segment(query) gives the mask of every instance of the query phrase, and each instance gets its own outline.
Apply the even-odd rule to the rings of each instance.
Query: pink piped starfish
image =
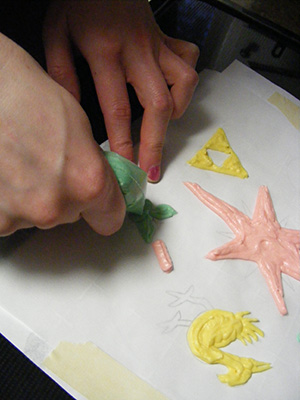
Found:
[[[300,281],[300,231],[291,229],[282,228],[277,221],[271,198],[267,187],[261,186],[258,193],[256,204],[252,220],[247,216],[232,206],[205,191],[198,185],[194,183],[185,182],[184,184],[208,207],[223,219],[236,236],[233,240],[218,248],[208,253],[206,257],[212,260],[229,259],[237,259],[248,260],[256,262],[268,285],[275,302],[279,310],[282,315],[286,314],[287,310],[283,298],[283,292],[281,278],[281,273],[284,273]]]

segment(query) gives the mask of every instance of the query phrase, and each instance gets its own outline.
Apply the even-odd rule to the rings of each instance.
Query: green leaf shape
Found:
[[[177,211],[172,207],[166,204],[162,204],[152,208],[150,211],[150,215],[154,218],[158,220],[162,220],[165,219],[170,218],[177,214]]]
[[[138,215],[139,214],[129,213],[129,215],[130,219],[135,222],[141,222],[148,217],[152,219],[151,215],[150,217],[150,213],[151,211],[153,206],[151,201],[147,199],[146,198],[142,214]]]
[[[137,228],[144,241],[149,244],[152,242],[155,231],[155,226],[152,219],[148,215],[143,221],[137,222],[136,223]]]
[[[129,217],[136,225],[142,237],[146,243],[151,243],[155,232],[155,220],[162,220],[171,217],[178,213],[171,206],[164,204],[154,207],[152,203],[149,199],[146,199],[142,214],[141,215],[130,213],[128,213]]]

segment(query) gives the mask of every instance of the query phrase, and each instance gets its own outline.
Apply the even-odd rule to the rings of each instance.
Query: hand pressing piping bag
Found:
[[[135,164],[114,152],[104,151],[104,154],[114,172],[126,203],[126,210],[128,213],[130,218],[136,225],[142,237],[146,243],[151,243],[156,229],[153,221],[166,219],[171,217],[177,213],[172,207],[166,204],[162,204],[155,206],[145,197],[147,182],[147,174]]]

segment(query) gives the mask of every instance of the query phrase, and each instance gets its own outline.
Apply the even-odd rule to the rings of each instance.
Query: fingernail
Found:
[[[152,167],[148,170],[147,178],[148,176],[148,181],[153,182],[157,182],[160,178],[160,167],[161,166],[157,165]]]

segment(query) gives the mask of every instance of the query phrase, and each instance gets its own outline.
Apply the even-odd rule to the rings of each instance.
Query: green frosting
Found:
[[[126,205],[126,209],[130,218],[136,225],[142,237],[146,243],[151,243],[155,232],[155,220],[163,220],[171,217],[177,213],[171,206],[164,204],[153,206],[152,202],[145,198],[145,194],[147,182],[147,174],[135,164],[114,152],[104,151],[104,154],[108,162],[113,170],[125,200]]]
[[[145,201],[145,195],[147,180],[147,174],[140,168],[137,165],[116,153],[108,151],[103,151],[106,158],[114,172],[121,190],[123,194],[125,201],[126,205],[126,209],[128,212],[141,215],[143,212]]]
[[[135,223],[142,237],[146,243],[151,243],[155,232],[155,220],[161,220],[169,218],[173,216],[178,213],[170,206],[165,204],[157,205],[159,206],[154,206],[150,200],[146,199],[143,211],[141,215],[130,213],[129,214],[130,219]]]

